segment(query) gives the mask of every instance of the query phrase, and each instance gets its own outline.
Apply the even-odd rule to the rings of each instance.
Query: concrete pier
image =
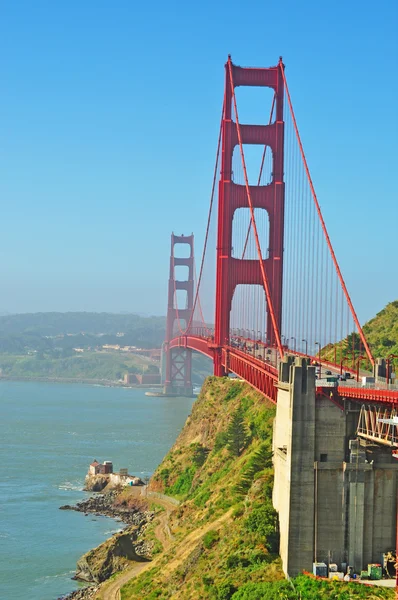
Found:
[[[313,562],[327,562],[329,554],[334,563],[351,565],[357,574],[371,562],[380,562],[382,553],[395,549],[398,463],[391,455],[391,449],[361,440],[355,436],[361,404],[345,400],[343,411],[326,396],[315,397],[315,368],[308,365],[306,359],[288,357],[280,365],[277,408],[273,439],[275,478],[273,498],[274,506],[279,513],[280,533],[280,551],[285,575],[295,576],[303,570],[312,571]]]

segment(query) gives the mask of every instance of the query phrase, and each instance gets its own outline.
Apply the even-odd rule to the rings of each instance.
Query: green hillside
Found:
[[[394,589],[370,588],[356,584],[322,581],[303,576],[297,578],[291,583],[284,578],[278,553],[278,519],[272,504],[273,472],[272,459],[272,427],[276,408],[246,384],[229,379],[209,377],[178,439],[153,476],[150,486],[152,490],[172,496],[181,502],[178,508],[170,512],[168,522],[169,542],[156,556],[146,571],[123,586],[121,592],[121,600],[275,600],[311,600],[332,599],[337,600],[394,598]],[[161,530],[155,519],[153,526],[155,531]],[[98,598],[107,598],[106,594],[99,593]]]
[[[398,354],[398,300],[390,303],[372,319],[366,323],[363,329],[375,357],[385,357],[390,354]]]
[[[373,318],[363,326],[363,330],[372,352],[375,358],[386,358],[392,354],[398,354],[398,300],[390,303]],[[336,358],[338,363],[342,360],[346,366],[351,367],[354,365],[357,358],[365,354],[361,340],[357,333],[352,333],[336,344],[329,344],[322,349],[322,359],[333,361],[336,348]],[[371,370],[370,363],[365,361],[361,361],[361,369],[365,369]],[[355,356],[355,361],[353,358],[353,352]]]
[[[145,357],[124,353],[123,354],[102,352],[87,352],[73,356],[55,358],[47,355],[37,354],[32,356],[0,354],[0,368],[2,377],[17,379],[46,379],[79,381],[84,380],[107,381],[116,382],[122,378],[126,372],[135,373],[141,373],[155,366]]]

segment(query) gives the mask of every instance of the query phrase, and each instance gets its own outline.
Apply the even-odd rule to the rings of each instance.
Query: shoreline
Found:
[[[81,512],[84,517],[90,514],[107,517],[120,522],[121,527],[120,531],[107,538],[98,548],[127,536],[134,540],[133,548],[136,553],[137,564],[150,561],[149,557],[151,550],[145,540],[140,538],[148,525],[154,517],[154,512],[149,510],[147,501],[141,494],[142,485],[134,491],[139,492],[131,495],[131,503],[126,504],[122,502],[119,506],[116,502],[123,490],[118,489],[112,489],[103,493],[94,492],[88,499],[84,499],[73,505],[61,505],[58,510],[71,510]],[[79,575],[82,571],[80,566],[87,555],[96,551],[95,547],[79,558],[76,564],[75,574],[72,579],[86,585],[65,595],[59,596],[57,600],[91,600],[102,586],[114,573],[109,574],[99,581],[91,580]],[[121,573],[123,569],[114,571]]]
[[[126,384],[117,381],[97,379],[87,379],[83,378],[75,379],[71,378],[31,377],[22,377],[4,376],[0,376],[0,382],[7,382],[11,381],[16,382],[27,382],[50,383],[61,383],[87,385],[94,385],[104,387],[117,387],[129,389],[152,389],[154,388],[159,389],[163,388],[163,384]]]

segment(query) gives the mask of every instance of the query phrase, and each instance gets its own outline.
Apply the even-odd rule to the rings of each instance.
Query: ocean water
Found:
[[[85,474],[92,459],[113,461],[115,470],[125,467],[131,473],[143,477],[151,474],[172,445],[190,412],[193,401],[185,398],[165,398],[147,397],[143,390],[77,385],[50,384],[29,382],[0,382],[0,389],[0,600],[52,600],[79,587],[72,579],[77,559],[88,550],[99,544],[121,527],[121,523],[108,518],[68,511],[60,511],[58,506],[75,503],[88,495],[82,491]]]

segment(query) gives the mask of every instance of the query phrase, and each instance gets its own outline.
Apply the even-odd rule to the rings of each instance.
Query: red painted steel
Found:
[[[232,70],[232,63],[229,56],[228,67],[230,78],[231,92],[236,122],[236,131],[244,174],[246,194],[251,216],[251,226],[253,230],[256,246],[261,277],[261,281],[265,291],[268,309],[268,315],[267,334],[272,343],[274,340],[279,352],[281,359],[284,353],[282,345],[280,332],[281,328],[282,302],[282,294],[280,297],[280,320],[278,323],[276,313],[274,307],[275,294],[271,294],[270,279],[265,268],[254,212],[254,207],[250,191],[243,148],[244,135],[245,129],[250,128],[257,132],[262,126],[240,126]],[[277,148],[273,147],[271,141],[274,136],[271,135],[269,140],[261,141],[265,146],[269,145],[273,151],[273,183],[283,185],[283,170],[278,176],[278,165],[277,156],[282,157],[283,164],[283,129],[282,131],[282,149],[278,153]],[[280,253],[273,259],[278,261],[280,267],[283,260],[283,245]],[[284,213],[284,201],[277,204],[279,216]],[[270,234],[270,246],[271,248],[275,237],[275,229],[271,227]],[[247,143],[255,144],[256,135],[251,142],[249,137],[246,138]],[[268,125],[266,131],[267,135],[274,126]],[[279,220],[282,222],[281,239],[283,239],[283,218]],[[271,264],[274,272],[276,262],[271,262]],[[273,280],[272,289],[278,288]],[[274,199],[277,194],[278,187],[275,187]],[[282,293],[282,279],[280,291]],[[274,125],[278,126],[278,121]],[[269,327],[270,321],[272,328]]]
[[[183,335],[174,338],[171,340],[168,346],[170,350],[181,347],[185,348],[189,348],[207,356],[212,359],[214,358],[214,344],[212,345],[212,341],[208,338],[203,338],[195,336],[187,335]]]
[[[284,90],[282,72],[283,66],[281,61],[276,67],[265,69],[254,69],[244,68],[233,65],[229,56],[225,69],[225,87],[222,132],[221,176],[219,184],[218,222],[217,239],[216,311],[215,322],[215,375],[222,376],[227,373],[222,362],[222,349],[228,344],[229,338],[231,304],[235,288],[240,284],[264,285],[262,274],[262,269],[270,283],[270,297],[275,313],[276,329],[280,332],[282,316],[283,242],[284,206],[283,163],[284,139],[283,106]],[[234,213],[238,207],[249,207],[247,186],[240,186],[232,182],[232,162],[234,146],[245,144],[264,144],[271,147],[273,154],[273,181],[267,186],[248,186],[253,208],[265,208],[269,214],[270,232],[269,258],[258,261],[232,258],[232,224]],[[232,120],[232,106],[234,98],[234,89],[238,86],[260,86],[273,88],[275,92],[276,114],[276,123],[269,125],[241,125],[238,132],[238,124]],[[272,343],[277,342],[270,312],[268,310],[267,323],[267,334]]]
[[[254,357],[249,353],[245,353],[226,344],[222,349],[220,357],[222,366],[226,374],[232,372],[240,378],[244,380],[270,400],[276,403],[278,373],[276,368]],[[343,408],[342,400],[345,398],[359,402],[371,402],[375,404],[381,404],[398,407],[398,390],[387,390],[340,386],[335,388],[317,389],[317,394],[326,396],[339,407]],[[212,336],[181,335],[172,339],[168,346],[170,351],[177,348],[190,349],[206,355],[214,361],[218,348]]]
[[[339,386],[337,389],[338,393],[341,397],[358,401],[364,401],[385,404],[398,405],[398,391],[394,390],[381,389],[365,388],[353,387],[351,388],[343,386]]]
[[[193,255],[193,236],[172,236],[166,339],[167,364],[166,369],[166,385],[173,385],[173,377],[190,386],[191,350],[197,351],[213,359],[215,376],[225,376],[232,372],[272,401],[276,403],[278,374],[277,368],[266,361],[265,346],[271,351],[266,353],[276,357],[276,347],[281,358],[288,347],[279,343],[282,317],[282,289],[285,185],[283,180],[284,162],[284,138],[283,99],[285,89],[305,170],[326,241],[342,288],[367,353],[373,363],[373,358],[359,323],[333,251],[312,182],[302,146],[284,74],[284,66],[281,60],[277,66],[266,69],[236,67],[229,58],[226,66],[226,74],[223,113],[219,146],[221,141],[221,174],[219,184],[216,277],[216,308],[214,336],[211,327],[204,322],[198,327],[193,321],[193,310],[199,300],[199,284],[193,295],[194,264]],[[239,343],[240,335],[230,337],[230,314],[232,299],[236,286],[242,284],[264,286],[268,306],[267,323],[267,337],[270,345],[265,345],[259,340],[244,339],[252,345],[252,354]],[[234,92],[237,86],[260,86],[273,88],[275,94],[276,120],[268,125],[240,125]],[[327,396],[342,409],[345,399],[387,406],[398,406],[398,390],[365,388],[350,385],[330,388],[317,388],[317,396]],[[243,144],[262,144],[271,148],[273,155],[272,182],[264,186],[248,184],[243,148]],[[232,256],[232,223],[235,211],[240,208],[250,208],[251,220],[249,228],[253,228],[259,260],[244,260],[245,251],[240,260]],[[269,215],[270,237],[269,258],[262,260],[253,210],[257,208],[265,209]],[[238,185],[232,181],[232,167],[233,149],[239,145],[246,185]],[[190,258],[174,258],[174,246],[178,243],[190,244]],[[176,282],[174,270],[175,265],[187,265],[189,270],[188,281]],[[177,289],[186,289],[188,297],[187,307],[179,310],[175,303]],[[321,359],[322,365],[338,369],[339,365]],[[208,237],[210,218],[209,214],[205,242],[205,253]],[[216,175],[215,170],[211,200],[212,208]],[[184,331],[179,324],[181,318],[187,325]],[[202,256],[199,283],[202,275],[204,256]],[[263,352],[255,354],[259,343]],[[177,321],[180,334],[174,334]],[[232,121],[232,107],[237,121]]]
[[[231,371],[239,377],[244,380],[274,403],[276,403],[277,397],[277,390],[276,383],[278,379],[276,369],[268,366],[255,358],[244,354],[233,348],[226,348],[223,352],[223,364],[227,371]]]
[[[261,361],[229,346],[225,346],[222,350],[221,355],[221,364],[226,373],[232,372],[245,381],[258,391],[265,395],[268,399],[275,403],[277,391],[275,384],[277,381],[277,370],[273,367],[264,363]],[[218,349],[212,337],[200,337],[189,335],[182,335],[171,340],[168,347],[170,351],[176,348],[188,348],[199,352],[213,359],[213,361]]]
[[[166,325],[166,338],[165,342],[166,360],[166,368],[165,387],[168,388],[178,385],[187,389],[192,386],[191,375],[192,368],[191,363],[192,359],[191,354],[191,350],[187,350],[182,353],[171,349],[170,341],[174,338],[174,328],[176,323],[180,329],[180,320],[184,320],[187,325],[192,320],[193,304],[194,256],[194,236],[177,236],[173,233],[171,237],[170,273],[169,277],[168,296],[168,307]],[[190,249],[190,254],[187,258],[175,257],[174,250],[176,244],[188,245]],[[184,266],[188,267],[188,279],[184,281],[176,280],[175,275],[175,266]],[[185,290],[187,294],[187,303],[184,309],[178,308],[176,300],[176,294],[177,290]]]

